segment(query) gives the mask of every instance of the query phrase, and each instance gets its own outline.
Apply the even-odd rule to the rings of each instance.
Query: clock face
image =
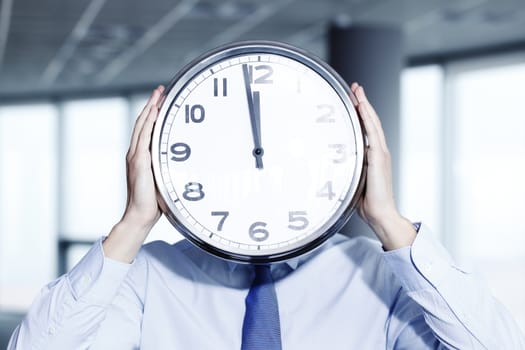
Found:
[[[358,118],[343,82],[325,65],[290,47],[268,42],[254,42],[234,45],[219,49],[199,59],[184,70],[167,89],[153,135],[152,152],[154,173],[164,213],[179,231],[197,245],[219,256],[239,261],[254,262],[268,262],[286,259],[306,252],[321,244],[347,220],[358,198],[363,179],[363,137]]]

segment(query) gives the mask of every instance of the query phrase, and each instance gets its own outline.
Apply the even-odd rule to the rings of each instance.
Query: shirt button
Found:
[[[56,332],[56,328],[54,326],[50,326],[48,329],[48,333],[51,335],[54,335]]]

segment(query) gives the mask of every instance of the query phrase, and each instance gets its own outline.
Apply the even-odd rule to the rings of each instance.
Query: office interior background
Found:
[[[397,137],[389,138],[389,146],[397,156],[395,174],[396,198],[403,216],[426,223],[465,269],[479,275],[525,331],[525,64],[525,1],[495,0],[239,0],[224,1],[204,0],[150,1],[128,0],[0,0],[0,346],[5,346],[9,335],[43,286],[72,267],[98,237],[105,235],[120,218],[126,201],[125,156],[133,123],[153,86],[167,83],[182,66],[198,55],[225,42],[256,39],[279,40],[301,47],[330,62],[331,30],[359,28],[397,31],[401,37],[402,67],[397,91],[391,93],[399,102],[399,111],[392,111]],[[182,238],[163,218],[147,240],[163,239],[172,243]],[[367,39],[347,43],[351,54],[366,49]],[[376,67],[370,66],[362,75],[378,80]],[[388,121],[389,111],[382,111],[380,117]],[[388,52],[382,52],[382,59],[388,61]]]

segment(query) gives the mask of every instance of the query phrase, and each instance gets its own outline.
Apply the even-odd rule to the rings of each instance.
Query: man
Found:
[[[364,238],[349,239],[337,234],[319,249],[306,256],[271,266],[278,303],[282,349],[525,349],[524,337],[506,311],[473,277],[456,266],[441,246],[432,239],[425,226],[417,227],[398,213],[393,197],[390,158],[380,121],[366,97],[362,87],[355,83],[350,86],[358,101],[357,108],[369,141],[366,190],[359,206],[359,213],[375,232],[379,242]],[[241,349],[246,296],[254,277],[254,267],[218,259],[183,241],[173,245],[157,242],[143,246],[143,242],[161,214],[157,203],[149,147],[163,87],[155,89],[135,125],[127,157],[128,201],[123,217],[113,228],[107,238],[99,240],[75,268],[44,288],[11,339],[9,349]]]

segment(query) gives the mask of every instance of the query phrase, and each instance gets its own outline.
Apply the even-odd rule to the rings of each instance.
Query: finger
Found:
[[[159,110],[164,102],[167,96],[167,95],[164,94],[165,88],[164,86],[160,85],[158,88],[160,92],[160,96],[156,104]]]
[[[144,121],[147,117],[151,108],[153,100],[158,93],[158,87],[151,94],[143,109],[139,115],[134,125],[129,148],[128,152],[128,156],[132,156],[135,152],[136,146],[138,141],[139,135],[143,125]]]
[[[372,121],[369,115],[369,111],[365,108],[364,104],[360,103],[357,108],[363,124],[368,142],[367,146],[373,150],[381,147],[381,144],[378,132],[376,126]]]
[[[372,121],[372,116],[370,115],[370,111],[365,105],[366,98],[363,94],[362,88],[357,83],[351,84],[358,102],[357,108],[361,119],[363,123],[368,140],[369,147],[376,147],[379,143],[379,137],[376,125]]]
[[[154,90],[150,96],[147,102],[142,111],[139,115],[135,123],[132,134],[130,145],[128,152],[128,156],[132,156],[135,152],[140,133],[143,127],[143,125],[149,114],[152,107],[156,105],[161,96],[163,91],[164,91],[164,87],[161,85]]]
[[[151,95],[138,118],[136,124],[136,137],[139,134],[145,119],[146,119],[149,112],[151,106],[156,105],[160,99],[163,91],[164,91],[164,87],[160,84],[152,93]]]
[[[355,95],[356,90],[358,87],[359,86],[357,82],[353,82],[350,87],[349,97],[352,102],[354,106],[356,109],[359,103]]]
[[[152,105],[157,103],[160,98],[159,94],[161,96],[164,91],[164,87],[163,85],[156,86],[158,87],[154,89],[147,102],[146,103],[145,107],[143,108],[143,112],[147,112],[148,106]]]
[[[365,104],[366,108],[370,111],[371,118],[376,127],[379,136],[379,140],[384,151],[388,152],[388,148],[384,132],[381,121],[377,114],[377,113],[374,108],[369,102],[367,98],[363,87],[361,87],[361,89],[365,98]]]
[[[354,95],[356,94],[356,91],[359,86],[360,85],[356,82],[353,82],[350,87],[351,90]]]
[[[350,87],[351,93],[350,92],[350,97],[354,105],[363,124],[365,124],[365,122],[364,118],[367,117],[367,111],[361,111],[359,107],[360,102],[357,96],[357,91],[360,86],[357,82],[353,82]],[[365,126],[365,134],[367,134],[367,136],[367,140],[366,145],[369,146],[369,139],[368,141],[369,136],[368,134],[370,134],[373,132],[373,128],[370,127],[374,125],[367,125],[369,124],[363,126]]]
[[[144,123],[141,131],[139,137],[137,144],[137,150],[142,151],[149,151],[151,139],[152,130],[158,115],[158,108],[156,105],[152,105],[150,109],[147,117]]]
[[[359,102],[359,107],[362,114],[362,118],[365,123],[365,129],[367,130],[367,134],[370,132],[374,136],[373,143],[376,147],[381,147],[384,151],[388,151],[388,149],[383,129],[379,118],[375,110],[368,100],[362,86],[358,86],[356,89],[356,96]],[[372,147],[372,142],[369,135],[369,143]]]

